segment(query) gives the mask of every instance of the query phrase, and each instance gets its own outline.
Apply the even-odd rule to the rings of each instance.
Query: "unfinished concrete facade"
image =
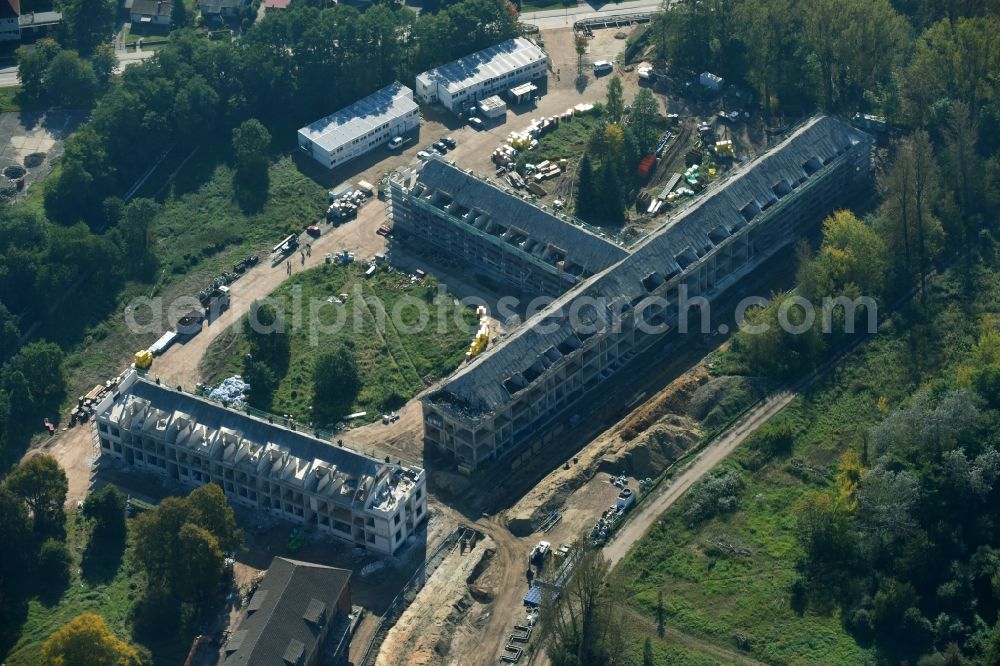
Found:
[[[462,467],[473,468],[486,460],[508,455],[562,423],[574,403],[593,393],[631,358],[655,344],[675,328],[682,309],[681,285],[688,300],[699,296],[711,302],[775,254],[815,227],[823,217],[870,185],[870,137],[837,120],[821,116],[807,121],[771,150],[732,171],[730,175],[628,250],[621,250],[621,257],[602,268],[597,260],[578,275],[569,275],[538,292],[552,295],[557,286],[570,286],[554,302],[501,342],[456,372],[423,399],[425,442],[453,455]],[[496,227],[515,226],[524,216],[498,216],[484,203],[481,210],[460,217],[448,210],[455,179],[478,180],[446,165],[430,163],[418,174],[399,177],[392,187],[393,222],[403,225],[402,241],[421,234],[417,224],[424,224],[455,253],[483,263],[483,229],[467,221],[485,214]],[[494,270],[500,271],[524,251],[516,245],[490,242],[502,255]],[[440,221],[449,221],[454,240],[444,240]],[[579,252],[573,237],[565,249],[567,259]],[[514,281],[526,288],[542,279]],[[549,215],[566,229],[580,229]],[[408,209],[416,206],[424,212],[419,218]],[[513,199],[491,185],[479,183]]]
[[[425,470],[382,462],[302,433],[260,420],[204,399],[149,382],[133,373],[124,380],[116,393],[108,396],[97,408],[96,430],[102,456],[115,458],[136,469],[156,473],[195,487],[209,483],[218,484],[234,504],[265,512],[293,523],[305,525],[376,553],[389,555],[397,551],[427,517]]]
[[[436,252],[463,260],[470,269],[518,294],[558,296],[626,256],[626,250],[580,225],[572,224],[494,186],[471,176],[439,159],[433,159],[420,167],[395,174],[390,180],[390,219],[395,237],[402,242],[414,246],[423,253]]]

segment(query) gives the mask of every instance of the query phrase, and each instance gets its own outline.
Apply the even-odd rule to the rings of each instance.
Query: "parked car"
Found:
[[[308,235],[315,237],[319,237],[321,233],[320,227],[314,224],[307,226],[305,230]]]
[[[422,150],[427,153],[433,155],[442,154],[433,146],[435,145],[429,145]]]
[[[440,139],[440,143],[444,144],[450,149],[455,149],[458,143],[450,136],[445,136]]]
[[[401,136],[397,136],[392,138],[391,138],[387,144],[388,150],[396,150],[400,149],[412,141],[412,138],[407,137],[405,138]]]
[[[422,150],[416,153],[416,157],[419,159],[424,160],[428,160],[431,158],[431,154],[428,153]]]
[[[593,62],[593,69],[595,76],[599,76],[606,73],[610,73],[613,69],[613,66],[611,62],[603,60]]]
[[[476,129],[481,130],[485,128],[485,124],[480,118],[476,117],[471,117],[468,122],[470,126],[474,127]]]
[[[433,148],[437,150],[441,155],[445,154],[448,150],[448,146],[441,141],[433,143]]]

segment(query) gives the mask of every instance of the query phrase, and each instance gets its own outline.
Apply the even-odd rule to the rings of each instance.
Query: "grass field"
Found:
[[[526,163],[536,163],[546,160],[554,161],[563,158],[571,159],[582,154],[591,135],[596,127],[600,125],[603,113],[592,113],[580,116],[574,116],[571,121],[562,121],[557,128],[540,138],[536,149],[529,152],[522,152],[518,155],[517,162],[519,167]]]
[[[926,338],[941,341],[932,350],[917,349],[908,332],[920,322],[897,318],[821,383],[801,396],[775,418],[790,420],[796,434],[793,451],[788,457],[773,459],[757,469],[747,448],[738,449],[722,466],[737,471],[745,481],[737,510],[692,526],[683,521],[684,501],[666,514],[637,545],[616,573],[632,604],[649,617],[654,617],[658,593],[662,590],[668,625],[735,650],[737,634],[749,639],[753,656],[770,663],[862,664],[875,662],[879,656],[846,633],[837,611],[793,610],[789,589],[796,576],[795,565],[800,553],[795,537],[795,506],[808,490],[831,487],[840,455],[850,446],[860,450],[867,429],[885,417],[885,410],[899,406],[920,386],[932,384],[936,377],[950,376],[969,351],[981,313],[1000,310],[1000,279],[995,273],[981,276],[976,302],[962,302],[960,282],[949,274],[935,282],[932,299],[934,315]],[[719,547],[720,542],[737,548]]]
[[[383,412],[396,409],[431,382],[456,368],[463,360],[477,323],[474,311],[460,306],[450,294],[438,293],[437,282],[413,283],[408,275],[382,268],[371,279],[363,277],[363,267],[356,265],[345,267],[326,264],[294,275],[271,295],[284,308],[286,321],[295,321],[296,301],[301,303],[301,325],[292,331],[289,369],[272,398],[271,412],[293,414],[301,422],[308,422],[312,397],[312,368],[315,355],[335,344],[344,344],[352,351],[358,365],[362,388],[355,402],[355,411],[367,411],[366,421],[376,420]],[[204,359],[204,370],[213,382],[241,371],[247,347],[235,325],[215,342]],[[327,330],[311,333],[310,303],[321,304],[315,319]],[[420,330],[416,303],[422,304],[429,311],[430,321],[425,330]],[[347,305],[332,305],[325,299],[345,293],[349,295]],[[383,325],[378,325],[379,314],[376,306],[362,302],[362,295],[366,301],[378,301],[386,314]],[[333,330],[339,320],[339,330]]]
[[[130,361],[133,353],[154,341],[157,334],[132,334],[126,325],[124,306],[135,296],[160,296],[166,302],[183,295],[194,295],[214,277],[251,252],[268,249],[281,237],[304,227],[318,217],[326,198],[326,189],[299,171],[292,159],[286,156],[273,164],[270,170],[269,199],[259,212],[245,213],[233,199],[232,169],[214,159],[216,153],[208,148],[197,153],[179,172],[176,179],[166,188],[161,184],[139,194],[152,197],[160,187],[164,206],[154,223],[155,246],[161,269],[155,285],[129,284],[119,301],[120,305],[110,318],[94,322],[68,340],[66,330],[57,319],[40,335],[59,342],[70,349],[66,364],[69,380],[68,396],[73,400],[95,384],[119,373]]]
[[[133,602],[143,587],[142,574],[131,565],[130,552],[95,552],[87,550],[88,530],[85,521],[77,520],[78,512],[69,512],[67,519],[67,544],[73,556],[70,579],[66,588],[57,599],[32,598],[27,601],[19,638],[3,661],[8,666],[37,666],[40,648],[50,634],[81,613],[89,611],[103,615],[110,629],[120,638],[132,643],[130,617]]]
[[[56,109],[49,103],[30,100],[26,100],[20,95],[21,89],[20,85],[0,88],[0,112],[22,112],[20,111],[34,112],[51,111]]]

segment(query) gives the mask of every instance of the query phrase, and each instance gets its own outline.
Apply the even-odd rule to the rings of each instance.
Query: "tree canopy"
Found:
[[[93,613],[87,612],[75,617],[67,624],[52,634],[46,641],[41,650],[41,657],[44,663],[54,666],[141,666],[141,659],[136,649],[118,638],[109,630],[102,617]]]
[[[357,365],[353,354],[345,346],[340,346],[330,351],[324,352],[317,357],[315,361],[313,376],[314,391],[313,416],[321,422],[342,418],[348,414],[361,386]]]
[[[186,498],[168,497],[153,510],[145,512],[136,518],[133,525],[136,557],[142,562],[154,591],[173,595],[185,602],[199,603],[212,596],[217,589],[224,570],[224,552],[238,548],[242,541],[242,535],[235,522],[235,517],[221,489],[212,483],[191,492]]]
[[[94,537],[101,539],[123,539],[126,531],[126,521],[125,516],[126,504],[125,499],[121,492],[113,485],[107,485],[101,489],[88,495],[82,507],[83,515],[95,521]]]
[[[13,468],[7,477],[5,485],[9,491],[23,500],[34,519],[36,528],[57,526],[61,524],[63,517],[63,507],[68,489],[68,483],[65,473],[54,458],[48,455],[38,455],[32,457]]]

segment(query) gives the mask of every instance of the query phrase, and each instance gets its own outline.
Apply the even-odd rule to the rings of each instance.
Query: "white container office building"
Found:
[[[415,90],[416,98],[423,103],[439,102],[450,111],[457,113],[474,106],[478,101],[508,90],[526,82],[538,80],[547,77],[548,57],[543,50],[525,38],[511,39],[442,66],[419,74],[416,78]]]
[[[418,127],[420,122],[419,109],[413,98],[413,90],[396,82],[322,119],[316,121],[298,131],[299,148],[328,169],[334,168],[387,143],[392,137],[406,133]]]

